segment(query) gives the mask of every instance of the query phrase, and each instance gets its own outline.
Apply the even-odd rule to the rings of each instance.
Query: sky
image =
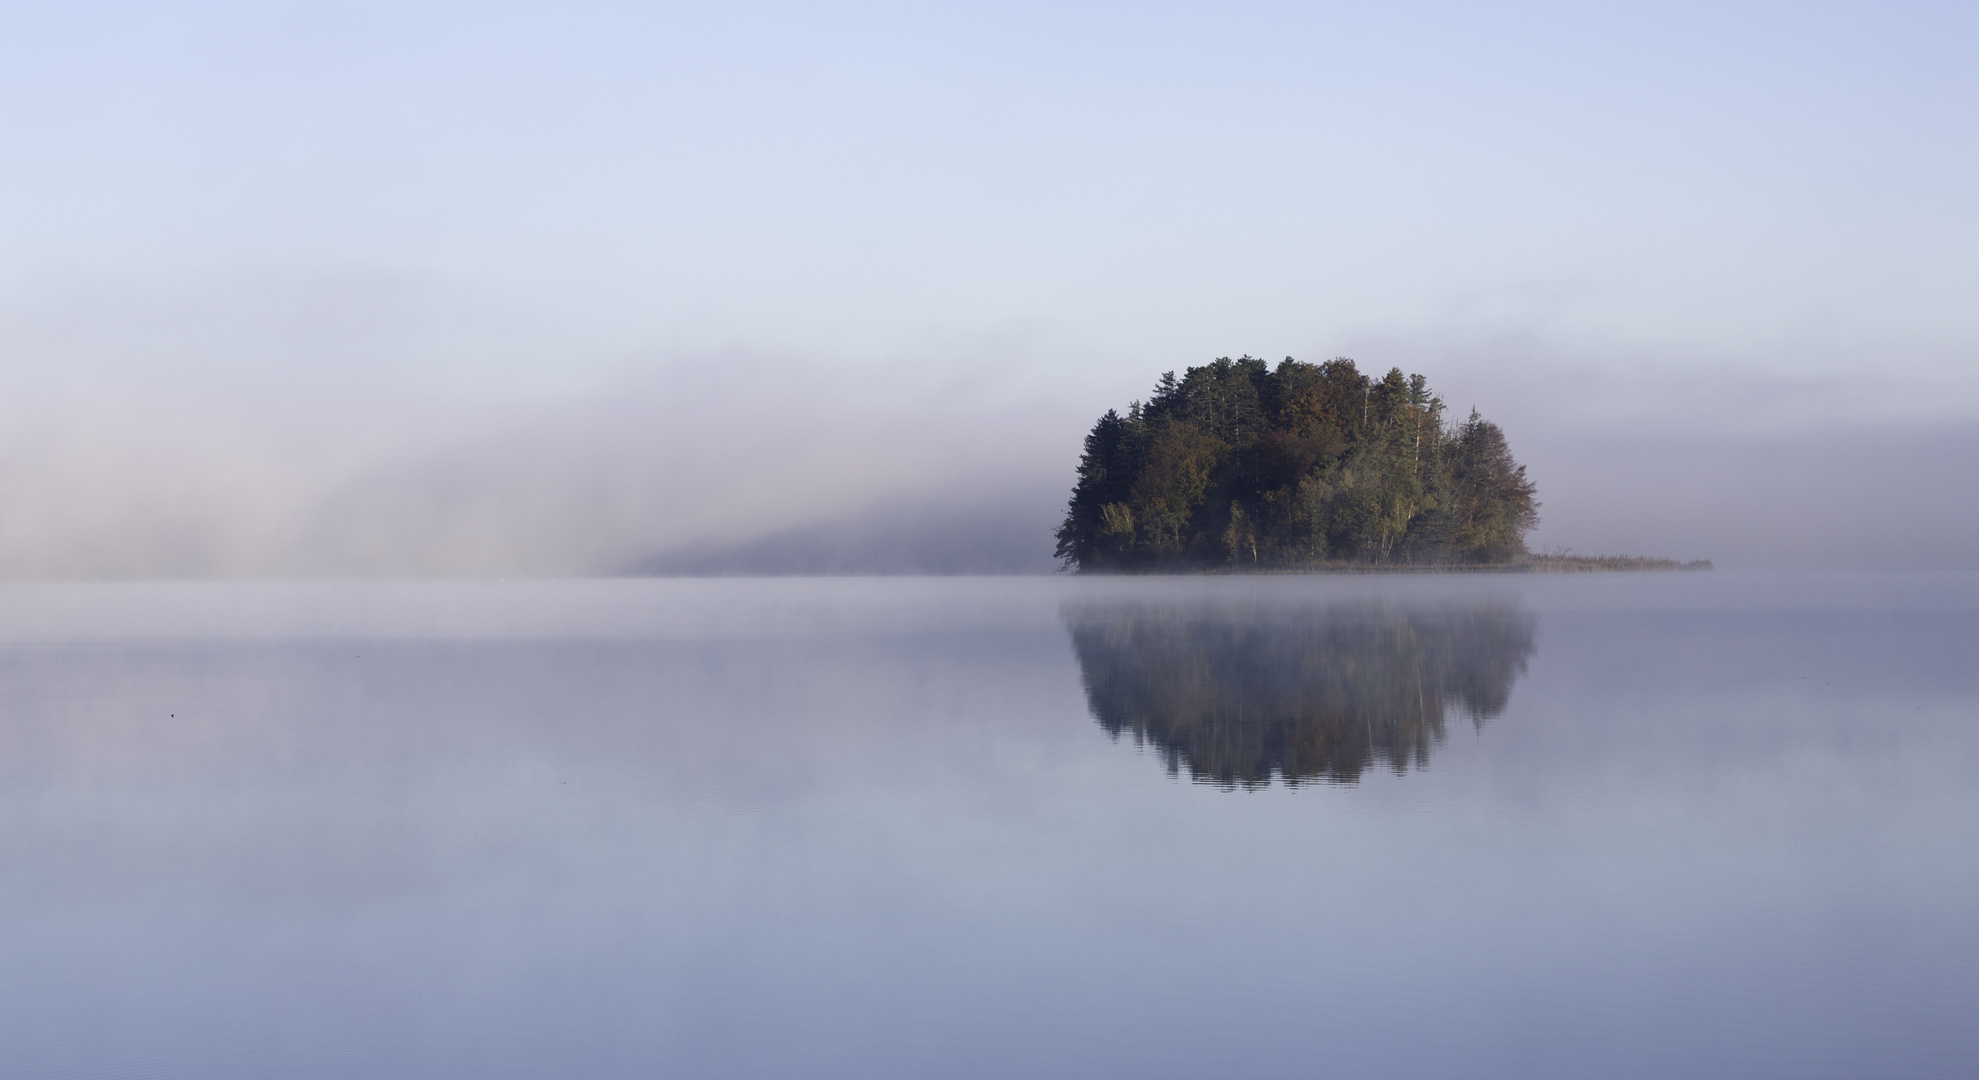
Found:
[[[1044,569],[1083,433],[1099,413],[1145,395],[1160,372],[1244,353],[1420,370],[1460,412],[1474,406],[1503,426],[1545,503],[1534,547],[1714,558],[1729,565],[1979,565],[1979,514],[1966,494],[1979,450],[1979,9],[1958,4],[809,5],[89,4],[0,6],[0,578],[583,575],[707,564],[905,535],[982,541],[941,568]]]

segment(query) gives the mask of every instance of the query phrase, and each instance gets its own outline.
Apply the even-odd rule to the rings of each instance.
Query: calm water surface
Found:
[[[1979,1065],[1979,574],[1717,574],[1387,578],[799,580],[377,585],[46,586],[0,588],[0,1074],[11,1077],[1203,1077],[1965,1077]]]

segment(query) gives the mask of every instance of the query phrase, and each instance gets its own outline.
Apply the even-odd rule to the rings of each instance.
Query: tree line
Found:
[[[1317,567],[1332,564],[1489,564],[1513,561],[1526,553],[1524,537],[1538,522],[1534,486],[1513,458],[1502,430],[1472,411],[1467,420],[1445,426],[1443,400],[1431,392],[1424,377],[1392,369],[1378,381],[1362,374],[1348,358],[1313,364],[1287,358],[1275,367],[1246,355],[1162,375],[1150,399],[1103,415],[1087,436],[1067,514],[1057,533],[1057,556],[1067,569],[1110,571]]]

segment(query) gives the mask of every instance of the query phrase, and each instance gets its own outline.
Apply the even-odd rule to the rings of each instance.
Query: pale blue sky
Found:
[[[1979,423],[1979,8],[1959,4],[807,5],[259,4],[10,5],[0,17],[0,371],[11,396],[115,392],[131,397],[568,402],[648,383],[695,359],[823,372],[906,407],[1033,407],[1055,424],[1143,393],[1159,371],[1239,352],[1401,364],[1524,435],[1536,468],[1580,439],[1671,425],[1706,436],[1804,433],[1835,424]]]

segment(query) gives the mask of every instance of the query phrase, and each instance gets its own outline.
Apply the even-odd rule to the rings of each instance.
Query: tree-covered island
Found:
[[[1348,358],[1313,364],[1287,358],[1275,367],[1248,355],[1162,375],[1150,400],[1102,415],[1087,438],[1068,512],[1055,537],[1063,566],[1084,571],[1161,571],[1507,564],[1526,556],[1525,536],[1538,522],[1535,488],[1513,457],[1502,430],[1473,411],[1464,421],[1446,426],[1443,403],[1422,377],[1393,369],[1378,380],[1362,374]]]

